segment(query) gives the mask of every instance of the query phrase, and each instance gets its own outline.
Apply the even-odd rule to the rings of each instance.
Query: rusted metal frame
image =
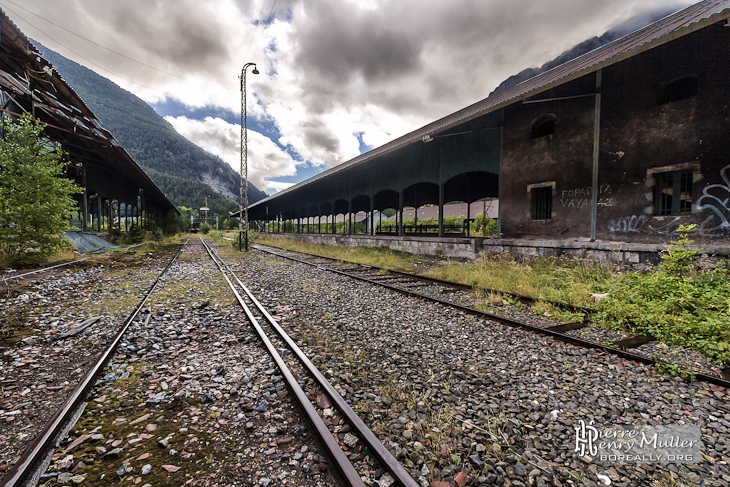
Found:
[[[588,324],[584,322],[573,322],[575,323],[570,323],[546,327],[550,330],[558,332],[564,332],[579,329],[585,328]]]
[[[455,303],[414,292],[347,273],[330,269],[290,256],[269,252],[276,255],[332,272],[348,277],[384,287],[396,292],[440,304],[486,319],[498,322],[502,324],[516,328],[521,328],[534,333],[548,336],[557,340],[585,348],[596,349],[629,360],[651,366],[657,365],[657,361],[619,349],[584,340],[545,328],[538,327],[530,324],[495,315]],[[726,388],[730,388],[730,381],[716,376],[702,373],[692,373],[695,379],[711,383]]]
[[[182,251],[187,243],[186,241],[145,293],[140,303],[128,318],[107,347],[99,356],[94,366],[87,372],[62,405],[58,408],[53,416],[46,424],[33,441],[6,475],[0,482],[0,487],[26,486],[35,472],[41,465],[45,454],[70,420],[95,383],[96,378],[111,358],[124,334],[146,303],[162,277],[175,261]]]
[[[614,347],[623,350],[630,348],[636,348],[647,343],[657,340],[654,336],[646,335],[638,335],[622,340],[613,343]]]
[[[233,272],[229,270],[239,285],[279,335],[287,344],[297,357],[315,377],[317,381],[339,410],[356,430],[358,434],[366,443],[368,447],[375,455],[383,466],[394,475],[397,482],[404,487],[418,487],[418,485],[386,448],[382,444],[380,440],[351,408],[342,397],[285,331]],[[223,265],[228,266],[224,261]]]
[[[559,308],[578,313],[593,314],[598,312],[597,310],[559,302],[547,300],[540,300],[533,297],[505,291],[498,290],[467,284],[431,277],[408,273],[403,271],[394,270],[371,265],[366,265],[334,258],[317,255],[316,257],[345,264],[355,264],[359,266],[378,271],[385,271],[390,274],[399,275],[408,278],[469,291],[477,290],[485,292],[491,292],[512,297],[526,304],[532,304],[539,301],[552,305]],[[285,249],[271,245],[266,246],[292,252],[297,252],[306,255],[315,256],[314,254],[309,254],[302,252]]]
[[[250,309],[245,303],[224,270],[220,259],[215,256],[210,247],[199,237],[209,255],[219,269],[251,323],[273,359],[276,363],[299,404],[308,417],[319,437],[342,475],[351,487],[364,487],[364,483],[350,462],[309,400],[296,379],[254,316]]]

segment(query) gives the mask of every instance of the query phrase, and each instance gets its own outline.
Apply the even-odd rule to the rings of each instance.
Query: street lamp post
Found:
[[[239,200],[239,251],[242,250],[242,242],[248,252],[248,192],[247,147],[246,108],[246,71],[249,66],[253,66],[252,74],[259,74],[255,63],[247,63],[243,66],[240,78],[241,84],[240,83],[242,96],[241,100],[241,162],[240,177]],[[245,236],[243,232],[243,220],[245,220]],[[245,215],[243,219],[244,211],[245,207]],[[244,187],[244,178],[245,180],[245,190]]]

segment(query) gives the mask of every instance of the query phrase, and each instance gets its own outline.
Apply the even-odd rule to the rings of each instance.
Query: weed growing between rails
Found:
[[[670,247],[663,255],[658,270],[650,272],[630,272],[597,286],[598,292],[606,292],[610,295],[599,303],[601,312],[597,318],[610,327],[629,331],[633,333],[651,335],[670,345],[683,346],[701,351],[719,365],[730,361],[730,275],[726,263],[707,271],[701,270],[695,261],[701,250],[688,247],[693,242],[688,236],[697,230],[696,225],[679,227],[681,237],[676,241],[670,243]]]

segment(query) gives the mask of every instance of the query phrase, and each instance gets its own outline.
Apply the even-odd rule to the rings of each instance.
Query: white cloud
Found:
[[[288,188],[294,185],[296,183],[277,182],[273,181],[269,181],[267,187],[275,192],[278,192]]]
[[[23,6],[63,26],[172,76],[116,55],[15,8],[42,29],[38,31],[12,12],[7,12],[24,32],[71,59],[98,71],[149,102],[171,98],[191,107],[240,112],[240,71],[245,62],[256,62],[261,75],[247,74],[248,116],[275,124],[281,137],[276,141],[314,165],[332,166],[359,154],[358,132],[366,144],[375,147],[486,97],[502,80],[526,68],[539,66],[585,39],[598,35],[628,19],[667,5],[685,6],[697,0],[614,0],[606,3],[593,0],[555,0],[548,3],[537,0],[398,0],[279,0],[274,11],[275,21],[265,22],[273,1],[245,2],[234,0],[151,2],[144,0],[71,0],[64,2],[24,0]],[[200,122],[180,117],[168,120],[184,135],[238,169],[238,127],[210,117]],[[295,161],[264,135],[250,131],[251,180],[258,186],[272,187],[265,178],[295,173]],[[61,46],[61,42],[95,64]]]
[[[174,128],[180,134],[209,152],[218,156],[232,167],[236,172],[240,172],[241,160],[241,146],[240,125],[229,123],[219,118],[207,117],[203,120],[196,120],[183,116],[165,118]],[[271,182],[266,179],[279,176],[294,175],[296,171],[296,161],[267,137],[255,131],[248,129],[247,134],[247,163],[249,180],[257,187],[263,190],[270,188],[278,191],[282,183]]]

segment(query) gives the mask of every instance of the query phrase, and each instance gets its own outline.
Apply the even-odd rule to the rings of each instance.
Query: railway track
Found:
[[[539,302],[546,303],[564,311],[584,315],[580,322],[585,322],[587,318],[598,311],[594,309],[555,301],[537,299],[533,297],[516,293],[457,282],[375,266],[346,261],[334,258],[281,248],[269,245],[265,246],[258,245],[254,248],[272,248],[294,254],[306,256],[322,263],[328,264],[331,268],[349,273],[354,273],[363,277],[370,277],[371,280],[394,283],[411,283],[416,286],[422,286],[435,285],[439,286],[447,292],[452,292],[457,290],[500,295],[526,305],[533,305]]]
[[[150,296],[156,288],[162,277],[179,256],[185,245],[184,243],[180,249],[149,287],[143,292],[138,304],[119,328],[117,332],[78,383],[67,398],[47,422],[0,482],[1,487],[28,486],[36,484],[56,444],[71,426],[82,410],[82,406],[89,392],[96,382],[100,374],[111,358],[125,333],[132,323],[137,319]]]
[[[397,485],[405,487],[417,487],[419,486],[352,409],[319,370],[251,292],[206,242],[201,238],[202,242],[211,258],[224,276],[230,288],[285,378],[299,405],[306,414],[345,482],[349,486],[364,486],[361,475],[348,459],[341,445],[342,440],[352,447],[358,442],[362,442],[381,467],[385,469]],[[357,441],[352,435],[346,436],[341,440],[335,438],[324,421],[322,407],[319,412],[300,385],[305,382],[309,376],[316,381],[318,389],[328,397],[323,403],[328,406],[333,406],[347,423],[353,433],[357,436]],[[289,366],[280,352],[283,349],[291,351],[297,362],[294,369],[300,376],[295,377],[295,372]],[[272,340],[279,342],[276,347]],[[268,335],[264,327],[270,331]]]
[[[590,470],[573,456],[572,424],[590,414],[607,421],[615,417],[636,425],[645,415],[663,424],[678,420],[675,411],[688,411],[686,421],[700,425],[713,463],[678,472],[715,478],[727,473],[722,450],[730,443],[721,429],[730,416],[724,389],[657,376],[644,366],[603,353],[564,345],[500,325],[482,326],[488,322],[448,303],[411,299],[414,294],[373,291],[369,281],[311,271],[298,264],[285,265],[247,253],[235,260],[236,275],[201,242],[191,242],[166,273],[119,344],[108,375],[88,391],[86,411],[52,455],[53,466],[44,473],[45,485],[65,485],[75,481],[91,487],[112,483],[162,485],[294,485],[310,487],[337,485],[495,485],[500,478],[534,486],[558,478],[563,486],[579,475],[598,482],[596,475],[611,476],[618,485],[644,485],[634,475],[661,478],[661,469],[624,467]],[[378,436],[372,441],[337,404],[339,395]],[[325,425],[313,426],[290,404],[299,395]],[[283,361],[301,392],[283,384],[286,373],[274,369]],[[322,385],[311,375],[314,363],[330,381]],[[318,429],[333,443],[327,448],[311,435]],[[330,460],[344,453],[355,472]],[[395,472],[383,473],[389,463],[408,472],[401,480]],[[270,338],[265,349],[251,328],[258,328]],[[288,340],[275,330],[285,327],[290,334]],[[312,358],[297,358],[298,347]],[[388,446],[382,458],[374,449]],[[272,311],[261,310],[256,303],[267,305]]]
[[[390,477],[386,484],[413,487],[418,485],[358,417],[339,394],[302,352],[296,344],[281,328],[261,304],[231,271],[222,259],[201,238],[200,243],[221,273],[264,345],[280,372],[265,371],[274,381],[278,377],[285,377],[291,398],[297,398],[298,407],[306,413],[313,432],[317,434],[331,463],[339,473],[340,485],[359,486],[372,485],[372,479],[366,483],[360,478],[372,476],[373,469],[384,469],[385,473],[377,476],[384,481]],[[70,473],[63,477],[57,469],[79,469],[86,462],[98,463],[102,456],[107,459],[109,452],[104,447],[96,446],[96,460],[88,448],[82,453],[75,453],[85,441],[87,445],[93,440],[97,446],[100,435],[93,435],[101,426],[91,429],[84,427],[97,419],[97,408],[103,407],[109,390],[116,381],[116,374],[109,373],[101,383],[99,378],[118,348],[122,349],[121,356],[111,363],[112,370],[123,371],[128,359],[137,360],[133,352],[142,353],[135,342],[141,331],[159,329],[160,313],[154,313],[156,298],[151,299],[157,289],[165,290],[169,284],[163,277],[173,266],[178,268],[182,247],[150,287],[110,343],[62,405],[0,482],[1,487],[36,485],[39,478],[45,480],[57,478],[59,482],[69,482]],[[202,403],[220,404],[221,394],[213,390],[202,397]],[[112,439],[124,435],[105,426],[104,434],[115,446],[123,441]],[[117,470],[116,475],[121,478],[133,472],[128,459]],[[193,304],[194,313],[210,316],[204,310],[207,305],[207,300],[201,304]],[[160,351],[169,344],[160,342],[164,347],[150,347],[147,342],[148,350],[155,355],[163,356],[168,353]],[[138,438],[115,450],[130,449],[131,443],[151,435],[131,433]],[[239,435],[249,436],[254,423],[246,422],[246,433],[242,426]],[[129,426],[141,421],[151,413],[135,419],[121,421]],[[148,398],[147,405],[156,405],[159,395]],[[264,426],[265,430],[284,431],[281,426]],[[74,478],[73,482],[90,478],[88,472]],[[203,329],[197,340],[204,342],[208,331]],[[169,472],[174,472],[181,467],[162,465]],[[358,460],[355,467],[348,457],[353,454]],[[133,327],[137,330],[128,338],[124,334]],[[182,453],[187,459],[191,455],[189,446]],[[225,367],[218,367],[216,374],[223,375]],[[291,439],[282,438],[282,447],[289,443]],[[189,398],[188,392],[182,395],[176,393],[175,397]],[[174,386],[177,381],[172,377],[167,379]],[[258,413],[251,412],[245,415],[239,413],[239,418]],[[172,438],[173,434],[169,434],[164,440],[167,447],[167,440]],[[47,471],[48,462],[53,462],[53,467]],[[219,413],[213,412],[210,417],[216,418]],[[335,485],[331,478],[325,484]],[[65,436],[73,428],[73,435]],[[106,478],[104,473],[96,481]],[[301,387],[307,384],[306,393]],[[190,260],[186,253],[183,260]],[[151,466],[145,465],[148,473]],[[129,410],[123,406],[120,411]],[[115,423],[122,419],[117,416]],[[171,482],[170,478],[161,482]],[[268,337],[266,333],[277,336]],[[235,456],[240,459],[241,452]],[[110,394],[119,393],[118,389]],[[185,296],[189,300],[194,296]],[[244,339],[239,337],[236,343]],[[247,360],[253,360],[246,354]],[[221,419],[221,425],[227,424]],[[190,244],[188,248],[197,246]],[[187,429],[184,425],[181,431]],[[141,474],[146,474],[143,468]]]
[[[63,268],[76,266],[84,262],[97,257],[103,254],[97,254],[92,256],[60,263],[44,267],[31,271],[25,272],[20,274],[4,275],[1,276],[3,280],[6,284],[12,283],[16,283],[23,280],[31,279],[31,276],[37,277],[38,274],[42,275],[47,274],[54,270]],[[130,246],[124,249],[126,251],[148,244],[146,242]]]
[[[641,346],[653,341],[653,337],[643,336],[629,337],[615,342],[610,345],[590,341],[569,333],[589,326],[587,320],[572,323],[541,326],[525,315],[520,319],[479,310],[472,307],[468,299],[459,299],[454,290],[471,291],[477,290],[472,286],[400,272],[386,270],[377,267],[341,261],[311,254],[267,246],[255,245],[254,250],[294,261],[389,289],[402,294],[451,307],[464,312],[510,326],[555,339],[565,343],[598,350],[635,362],[656,367],[660,362],[651,357],[631,352],[630,349]],[[730,388],[730,376],[725,368],[722,376],[698,372],[694,374],[694,378],[722,387]],[[559,303],[552,303],[553,305],[588,315],[595,311]],[[534,302],[533,298],[522,296],[521,302]]]

